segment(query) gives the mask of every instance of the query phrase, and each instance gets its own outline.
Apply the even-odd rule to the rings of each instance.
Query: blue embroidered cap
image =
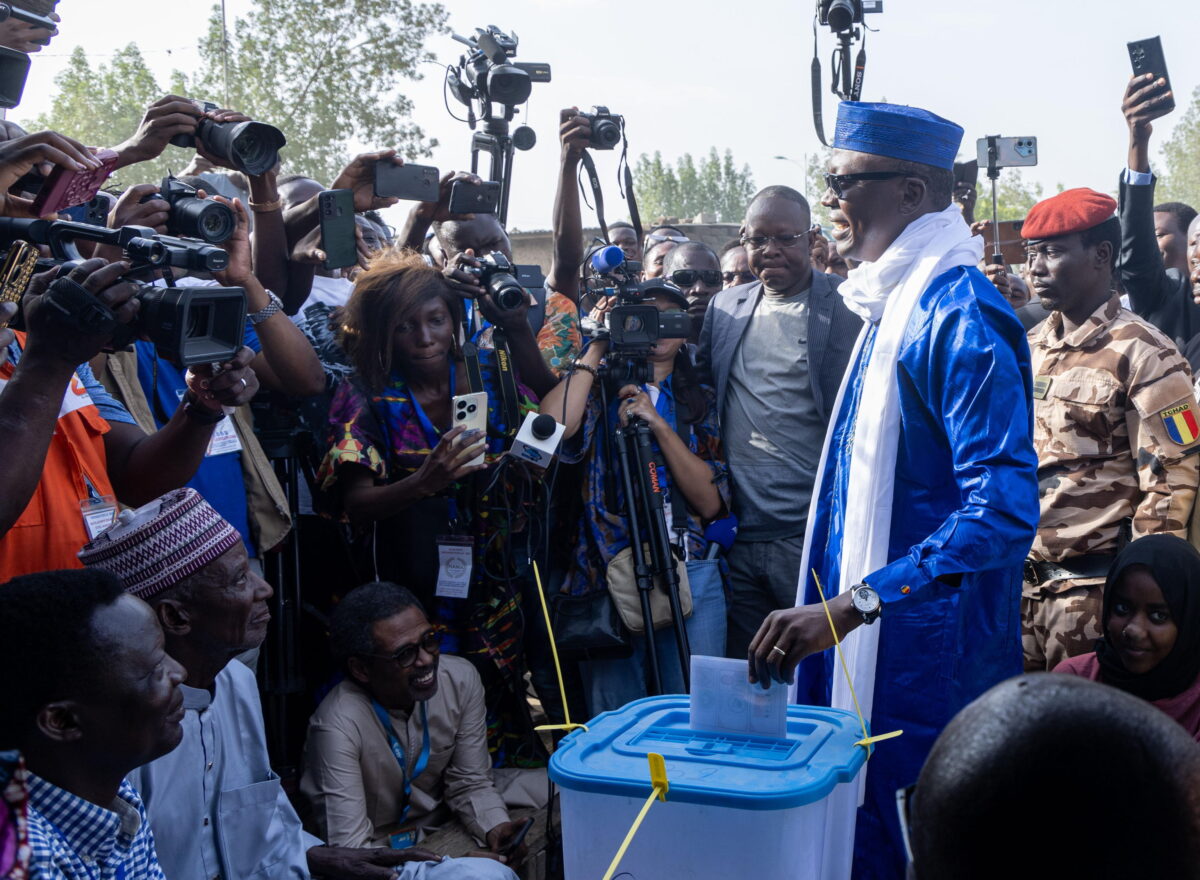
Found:
[[[840,103],[833,141],[833,148],[875,154],[951,170],[965,131],[959,125],[919,108],[902,105],[845,101]]]

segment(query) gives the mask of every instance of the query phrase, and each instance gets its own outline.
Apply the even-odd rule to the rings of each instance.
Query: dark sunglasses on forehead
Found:
[[[837,175],[827,173],[823,176],[828,187],[839,199],[844,197],[846,190],[856,182],[865,181],[877,181],[909,176],[907,173],[899,171],[879,171]]]
[[[679,234],[669,234],[649,233],[645,235],[644,246],[644,251],[647,251],[654,246],[660,243],[669,241],[677,243],[686,243],[690,241],[686,236]]]
[[[670,281],[680,288],[685,289],[694,285],[698,279],[711,286],[719,285],[723,279],[720,270],[702,270],[680,269],[671,273]]]
[[[404,645],[392,654],[367,653],[362,656],[391,661],[401,668],[406,668],[411,666],[416,662],[420,649],[431,655],[438,654],[440,647],[439,634],[436,629],[430,629],[421,636],[417,642]]]

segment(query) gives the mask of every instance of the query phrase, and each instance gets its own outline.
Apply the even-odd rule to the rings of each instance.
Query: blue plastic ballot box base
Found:
[[[825,800],[838,785],[854,779],[866,761],[866,749],[854,745],[862,738],[862,728],[853,712],[822,707],[788,706],[786,739],[691,730],[687,696],[664,696],[639,700],[600,716],[564,738],[550,761],[549,776],[560,788],[566,879],[600,880],[650,791],[647,755],[654,752],[664,755],[670,789],[666,803],[655,803],[621,863],[620,873],[633,878],[677,878],[727,880],[731,877],[800,880],[817,877],[825,839]]]

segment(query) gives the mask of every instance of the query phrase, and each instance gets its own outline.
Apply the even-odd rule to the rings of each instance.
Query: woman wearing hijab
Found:
[[[1108,684],[1151,702],[1178,722],[1200,742],[1200,554],[1186,540],[1170,535],[1149,535],[1130,543],[1115,559],[1107,578],[1102,616],[1103,635],[1093,653],[1070,658],[1059,664],[1054,671],[1073,674]]]

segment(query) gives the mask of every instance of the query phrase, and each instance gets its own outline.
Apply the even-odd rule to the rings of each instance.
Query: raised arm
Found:
[[[582,221],[577,174],[583,153],[589,143],[591,131],[590,120],[577,114],[579,108],[567,108],[560,111],[560,133],[561,151],[560,172],[554,206],[552,229],[552,263],[547,277],[550,289],[562,294],[578,304],[579,294],[579,270],[584,256]]]

